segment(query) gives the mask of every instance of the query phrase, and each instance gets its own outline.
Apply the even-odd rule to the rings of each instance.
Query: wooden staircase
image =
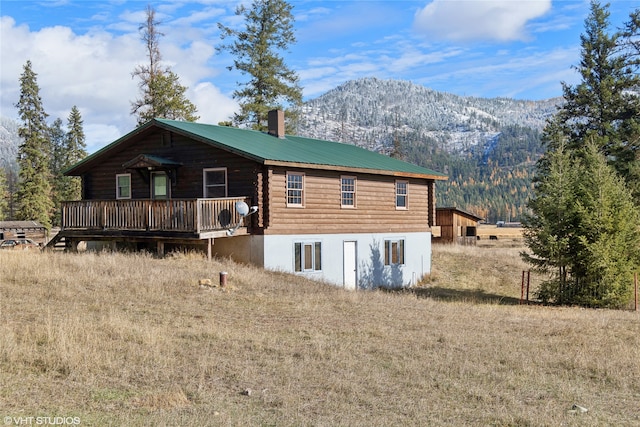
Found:
[[[71,242],[66,237],[63,233],[58,233],[48,242],[44,249],[46,250],[67,251],[71,248]]]

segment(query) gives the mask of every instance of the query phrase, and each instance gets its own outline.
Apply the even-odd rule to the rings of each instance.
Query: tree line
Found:
[[[479,216],[489,223],[500,221],[520,221],[528,210],[527,203],[533,193],[532,181],[535,173],[535,162],[544,152],[541,142],[541,132],[532,128],[515,125],[499,126],[500,133],[488,143],[470,147],[462,153],[451,152],[441,147],[441,143],[428,138],[410,139],[411,135],[405,136],[400,147],[400,154],[403,159],[416,164],[448,174],[448,180],[437,183],[438,205],[460,207]]]

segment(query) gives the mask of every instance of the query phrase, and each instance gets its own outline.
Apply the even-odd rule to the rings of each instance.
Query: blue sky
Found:
[[[579,62],[580,38],[589,9],[589,2],[582,0],[526,0],[304,1],[292,1],[297,41],[284,56],[287,64],[299,74],[305,99],[316,97],[348,80],[365,77],[407,80],[440,91],[463,95],[540,100],[561,95],[561,81],[576,83],[579,77],[571,67]],[[59,116],[65,123],[72,105],[76,105],[82,113],[89,151],[93,152],[133,129],[136,121],[130,114],[130,104],[138,95],[137,81],[130,76],[137,63],[147,63],[138,27],[145,19],[145,7],[150,3],[156,10],[161,32],[160,49],[164,60],[189,88],[187,95],[198,108],[201,122],[214,123],[228,119],[238,107],[231,96],[237,82],[244,82],[246,77],[225,68],[233,63],[230,55],[215,52],[220,40],[217,22],[239,29],[243,22],[233,13],[239,1],[193,0],[152,1],[0,0],[0,115],[17,120],[15,105],[19,96],[19,77],[27,60],[31,60],[38,79],[44,106],[52,121]],[[639,1],[613,0],[610,8],[612,28],[623,25],[632,10],[640,6]]]

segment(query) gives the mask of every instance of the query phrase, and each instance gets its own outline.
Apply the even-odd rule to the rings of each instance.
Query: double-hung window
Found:
[[[321,242],[294,242],[294,270],[297,272],[302,272],[321,271]]]
[[[116,174],[116,199],[131,199],[131,174]]]
[[[385,258],[385,265],[403,265],[405,256],[404,249],[404,239],[399,239],[395,240],[384,240],[385,252],[384,250]]]
[[[286,196],[287,206],[300,207],[304,206],[304,173],[298,173],[288,172],[286,175],[286,186],[287,191]]]
[[[352,176],[341,176],[341,208],[355,208],[356,204],[356,178]]]
[[[396,189],[396,209],[408,209],[408,181],[396,181],[395,185]]]
[[[227,168],[210,168],[203,170],[203,186],[204,184],[203,194],[205,198],[222,198],[227,197],[228,192],[227,187]]]

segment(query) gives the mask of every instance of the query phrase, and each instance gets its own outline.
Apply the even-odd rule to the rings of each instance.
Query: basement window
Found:
[[[295,272],[304,272],[321,271],[321,242],[294,242],[294,268]]]
[[[397,240],[385,240],[384,244],[385,246],[385,265],[389,266],[396,265],[403,265],[405,256],[404,249],[404,239],[399,239]]]

